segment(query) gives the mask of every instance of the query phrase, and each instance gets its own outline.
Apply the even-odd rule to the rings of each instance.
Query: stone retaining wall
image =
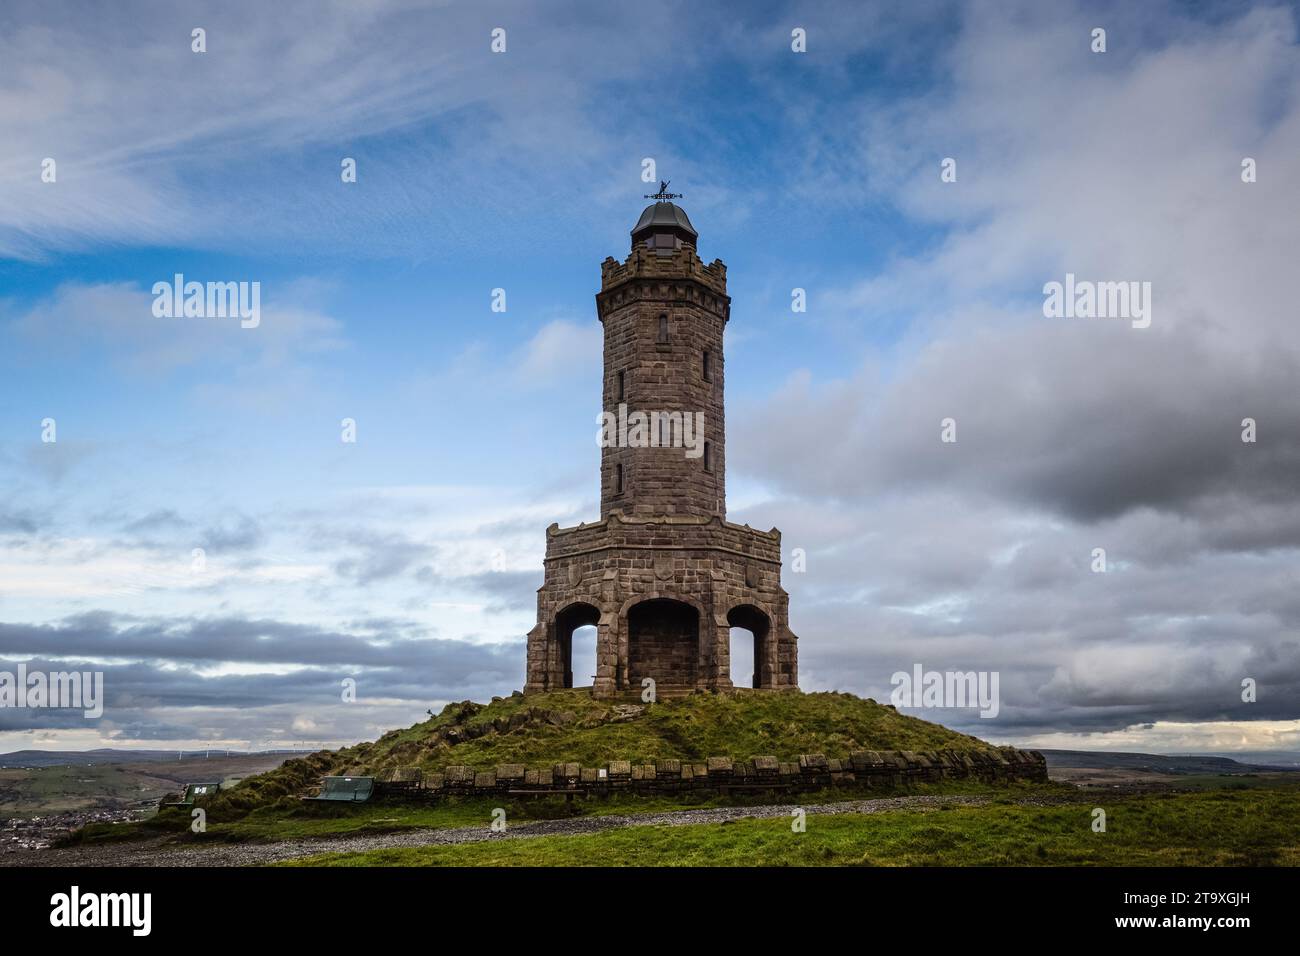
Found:
[[[751,790],[777,794],[819,790],[831,787],[890,789],[916,782],[968,779],[990,782],[1020,780],[1046,782],[1047,764],[1041,753],[1007,748],[983,752],[933,751],[855,751],[846,758],[833,759],[820,754],[801,755],[797,762],[783,762],[767,755],[741,761],[728,757],[711,757],[703,762],[664,760],[643,764],[616,760],[602,766],[585,767],[575,762],[561,763],[545,769],[530,769],[521,764],[504,764],[488,770],[453,765],[440,772],[422,773],[408,769],[389,770],[378,778],[378,792],[430,799],[453,795],[478,796],[519,796],[557,794],[602,794],[620,792],[653,794],[690,791],[729,793]]]

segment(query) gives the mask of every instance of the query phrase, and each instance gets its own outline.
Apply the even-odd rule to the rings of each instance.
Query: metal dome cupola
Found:
[[[684,245],[694,248],[698,234],[692,225],[685,211],[669,200],[682,196],[667,192],[668,182],[661,182],[659,194],[645,197],[657,200],[644,209],[631,234],[633,248],[643,244],[652,250],[669,254]]]

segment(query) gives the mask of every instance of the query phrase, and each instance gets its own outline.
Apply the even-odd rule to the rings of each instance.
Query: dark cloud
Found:
[[[105,612],[91,612],[48,625],[0,624],[0,654],[11,656],[36,653],[79,659],[119,658],[181,662],[209,666],[225,663],[336,667],[408,668],[423,674],[437,673],[439,681],[451,681],[483,669],[501,671],[488,664],[504,653],[492,646],[429,637],[420,628],[358,634],[272,620],[254,620],[235,617],[134,620]]]
[[[540,567],[534,571],[514,571],[486,572],[455,579],[473,590],[489,595],[492,599],[487,606],[487,611],[496,612],[535,610],[537,600],[536,591],[542,585],[544,574]]]
[[[179,529],[188,527],[192,524],[174,509],[167,508],[154,510],[140,517],[128,521],[122,526],[121,530],[126,533],[136,535],[166,529]]]
[[[264,535],[260,522],[249,515],[233,515],[206,529],[198,535],[203,547],[217,553],[250,551],[263,543]]]
[[[1198,329],[1124,331],[1097,325],[1066,326],[1045,321],[976,337],[955,336],[931,347],[887,385],[868,378],[819,391],[794,385],[731,426],[732,460],[787,489],[847,499],[940,488],[994,498],[1052,512],[1075,522],[1094,523],[1145,507],[1182,514],[1205,508],[1207,500],[1235,498],[1238,518],[1249,521],[1249,506],[1292,503],[1300,468],[1300,417],[1293,413],[1290,383],[1300,379],[1300,352],[1262,335],[1253,354],[1214,354]],[[1269,528],[1277,545],[1300,546],[1300,521],[1292,513],[1287,523]],[[1258,442],[1243,444],[1241,420],[1250,416],[1259,423]],[[957,442],[940,441],[940,422],[955,419]],[[789,450],[787,455],[764,454],[773,444]]]
[[[109,614],[88,614],[47,628],[0,624],[0,670],[14,672],[21,659],[30,671],[102,671],[105,677],[103,717],[88,721],[80,711],[0,708],[0,731],[94,729],[111,740],[270,740],[351,741],[423,719],[425,710],[453,699],[483,699],[523,683],[523,644],[492,645],[414,637],[409,627],[389,631],[386,622],[371,621],[365,637],[267,621],[120,620]],[[285,673],[221,673],[232,663],[285,665]],[[344,702],[342,680],[355,680],[357,703]]]
[[[0,533],[30,535],[47,526],[49,521],[48,516],[26,508],[0,509]]]
[[[49,485],[61,485],[64,479],[101,451],[95,443],[71,438],[67,434],[65,421],[62,438],[56,430],[56,440],[49,442],[34,442],[26,447],[24,458],[25,469],[40,481]]]
[[[436,552],[432,545],[414,540],[401,533],[388,533],[352,528],[341,532],[318,530],[317,538],[349,553],[334,564],[336,574],[362,585],[393,578],[404,574],[418,561],[429,558]]]

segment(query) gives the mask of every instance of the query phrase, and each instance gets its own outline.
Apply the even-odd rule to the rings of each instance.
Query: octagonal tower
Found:
[[[755,636],[754,672],[749,683],[756,688],[797,688],[797,638],[788,627],[788,596],[780,584],[780,535],[726,522],[723,334],[731,313],[724,264],[718,259],[705,266],[696,253],[697,234],[684,210],[663,197],[645,209],[632,232],[632,251],[624,262],[606,258],[596,305],[604,336],[600,521],[565,529],[548,527],[544,585],[538,590],[538,623],[528,635],[526,693],[587,684],[587,675],[573,675],[572,632],[585,625],[597,626],[597,672],[589,677],[596,697],[641,692],[646,677],[654,680],[658,696],[730,688],[730,628],[746,628]]]

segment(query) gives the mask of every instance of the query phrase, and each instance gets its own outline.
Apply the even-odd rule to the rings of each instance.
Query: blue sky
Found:
[[[1300,169],[1296,9],[1274,4],[669,4],[658,6],[374,3],[78,6],[8,4],[0,19],[0,659],[94,664],[106,672],[110,706],[98,722],[52,713],[0,714],[0,746],[328,744],[372,737],[450,699],[506,693],[520,685],[547,524],[595,518],[601,332],[592,308],[602,258],[623,256],[642,204],[644,158],[684,196],[705,260],[724,259],[734,308],[727,341],[729,517],[782,532],[810,555],[807,574],[786,574],[805,687],[888,696],[890,673],[913,665],[1002,672],[1003,714],[993,722],[962,711],[923,714],[990,738],[1027,744],[1162,750],[1300,750],[1296,476],[1300,431],[1288,389],[1299,366],[1290,275]],[[1153,282],[1157,317],[1145,336],[1120,324],[1043,319],[1041,287],[1065,274]],[[153,317],[150,286],[179,272],[194,280],[261,282],[262,323]],[[954,414],[962,431],[955,449],[938,445],[938,421]],[[1087,556],[1099,545],[1114,556],[1115,573],[1091,575]],[[1240,447],[1242,416],[1261,419],[1260,447]],[[1249,708],[1237,698],[1244,676],[1265,688]],[[359,680],[358,704],[337,701],[344,676]],[[1240,182],[1243,156],[1259,159],[1259,181]],[[339,442],[341,418],[357,420],[357,443]],[[340,181],[341,158],[357,159],[358,182]],[[957,159],[957,183],[939,181],[942,158]],[[506,53],[489,51],[492,28],[507,29]],[[808,312],[790,312],[794,287],[807,289]],[[57,443],[40,442],[42,419],[57,420]],[[807,30],[808,52],[791,52],[792,28]],[[193,27],[207,30],[207,53],[191,52]],[[1107,52],[1089,50],[1094,27],[1107,29]],[[57,182],[40,181],[43,158],[57,160]],[[492,289],[506,289],[507,312],[490,311]],[[206,549],[207,570],[191,571],[192,548]]]

